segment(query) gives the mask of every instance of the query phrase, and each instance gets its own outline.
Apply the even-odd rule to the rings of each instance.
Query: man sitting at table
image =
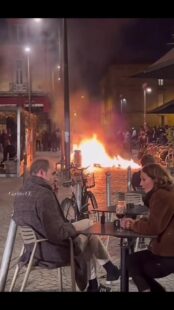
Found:
[[[89,283],[87,290],[88,292],[103,291],[108,291],[110,288],[98,286],[98,283],[96,275],[96,262],[103,266],[106,271],[108,281],[114,281],[119,278],[120,272],[118,268],[111,261],[108,253],[99,237],[95,235],[86,236],[80,233],[81,231],[87,229],[91,224],[89,219],[85,219],[71,224],[65,217],[58,200],[49,183],[49,181],[51,174],[49,161],[45,159],[38,159],[31,165],[30,176],[23,185],[19,192],[15,197],[13,218],[17,225],[24,226],[26,225],[32,227],[39,237],[48,239],[48,241],[41,243],[35,258],[37,264],[47,264],[52,267],[58,267],[63,264],[70,264],[70,258],[69,237],[73,238],[75,249],[76,280],[80,290],[84,290],[86,287],[88,279]],[[27,264],[32,250],[26,244],[26,250],[21,259],[24,265]],[[77,274],[78,265],[82,265],[82,270]]]

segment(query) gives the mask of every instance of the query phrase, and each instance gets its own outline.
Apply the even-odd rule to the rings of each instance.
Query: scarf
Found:
[[[143,201],[145,206],[149,207],[149,204],[151,197],[156,190],[154,188],[150,191],[143,197],[142,198]]]

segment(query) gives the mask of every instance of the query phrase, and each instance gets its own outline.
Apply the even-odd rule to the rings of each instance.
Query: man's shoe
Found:
[[[100,284],[98,288],[96,288],[88,286],[87,291],[88,292],[111,292],[111,288],[109,287],[103,286],[105,285]]]
[[[111,288],[109,287],[103,286],[105,285],[100,284],[98,291],[101,292],[111,292]]]
[[[141,292],[151,292],[151,290],[150,289],[146,289]]]
[[[86,291],[89,292],[99,292],[99,287],[97,286],[98,287],[92,286],[88,286]]]
[[[113,269],[113,270],[109,272],[107,272],[106,280],[106,284],[109,285],[118,283],[118,280],[120,276],[120,271],[115,265]]]

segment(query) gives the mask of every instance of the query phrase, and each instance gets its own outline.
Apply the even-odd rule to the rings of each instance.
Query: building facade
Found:
[[[46,131],[50,132],[52,125],[51,118],[51,114],[54,106],[55,100],[56,87],[55,83],[57,80],[55,74],[57,73],[55,69],[56,63],[58,62],[57,41],[57,30],[55,27],[54,20],[45,19],[38,24],[35,19],[19,18],[14,19],[4,19],[1,21],[0,42],[0,105],[19,105],[37,115],[39,131]],[[30,47],[30,52],[26,54],[25,49],[26,47]],[[1,130],[3,129],[3,124],[0,124]]]
[[[103,114],[102,119],[106,126],[114,123],[114,126],[119,128],[124,127],[128,128],[132,126],[140,127],[143,126],[144,104],[143,84],[146,83],[152,89],[151,93],[146,95],[147,122],[149,126],[160,125],[174,125],[174,118],[170,115],[150,114],[149,112],[159,106],[164,105],[168,101],[172,100],[174,96],[174,80],[163,80],[151,78],[146,79],[133,77],[139,72],[142,72],[151,64],[147,63],[144,64],[116,64],[110,67],[107,73],[101,82],[101,86],[103,98]]]

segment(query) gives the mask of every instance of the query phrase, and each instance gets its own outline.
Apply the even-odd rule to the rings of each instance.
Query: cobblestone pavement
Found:
[[[13,211],[12,206],[15,193],[19,188],[22,184],[23,180],[22,178],[0,178],[0,262],[1,262],[10,221],[12,212]],[[57,270],[48,270],[40,268],[32,271],[29,277],[28,284],[25,291],[29,291],[50,292],[60,291],[60,287],[58,279],[58,275]],[[15,243],[11,262],[6,285],[5,291],[8,291],[14,270],[15,259],[19,254],[21,247],[21,240],[19,235],[17,234]],[[109,244],[108,249],[114,263],[119,266],[120,249],[119,248],[119,239],[112,237],[109,240]],[[158,280],[165,287],[167,291],[174,291],[174,273],[169,276]],[[70,269],[67,266],[63,271],[63,275],[64,291],[71,291]],[[45,153],[47,152],[40,154],[39,153],[39,157],[49,158],[53,164],[57,161],[57,153]],[[97,272],[98,276],[99,282],[105,284],[105,271],[100,267]],[[116,285],[112,285],[112,292],[120,292],[120,281],[118,280]],[[59,194],[59,199],[62,200],[66,196],[71,194],[64,189]],[[137,290],[131,279],[129,282],[129,288],[130,292],[136,292]],[[17,282],[14,291],[19,291],[21,281],[22,277],[20,277]]]

